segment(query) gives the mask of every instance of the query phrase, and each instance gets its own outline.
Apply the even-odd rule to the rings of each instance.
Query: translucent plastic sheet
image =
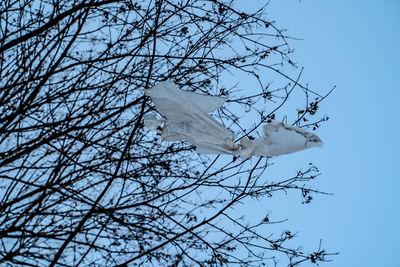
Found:
[[[169,81],[159,83],[150,89],[145,90],[145,94],[151,98],[155,105],[158,112],[167,118],[165,121],[161,121],[150,115],[144,117],[144,125],[153,131],[163,124],[162,129],[162,137],[163,141],[179,141],[184,140],[194,145],[199,153],[210,154],[228,154],[239,155],[243,158],[247,158],[253,156],[273,156],[292,153],[305,149],[313,147],[322,147],[322,142],[316,135],[281,122],[272,122],[263,126],[263,136],[254,140],[250,140],[247,138],[242,138],[239,145],[234,143],[235,134],[208,114],[212,112],[224,104],[225,99],[219,97],[207,96],[192,92],[184,91],[180,89],[173,83]]]

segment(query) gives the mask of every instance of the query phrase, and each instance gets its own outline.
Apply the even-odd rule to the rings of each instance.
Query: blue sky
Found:
[[[333,193],[333,196],[318,196],[310,205],[301,205],[299,200],[292,196],[278,196],[252,204],[252,214],[256,214],[261,209],[270,209],[275,219],[289,218],[288,222],[282,223],[279,227],[299,231],[297,242],[307,248],[316,248],[321,237],[325,248],[333,252],[337,251],[341,254],[333,258],[334,262],[321,265],[330,267],[361,266],[365,267],[379,266],[392,267],[399,266],[398,255],[400,251],[400,180],[398,168],[400,161],[398,154],[400,150],[400,114],[399,110],[400,104],[400,67],[400,1],[391,0],[380,1],[294,0],[272,0],[268,10],[268,17],[276,21],[278,26],[289,30],[289,35],[305,39],[301,41],[292,41],[291,47],[296,49],[295,56],[296,62],[305,67],[303,78],[314,89],[325,91],[336,84],[337,88],[321,107],[320,114],[328,114],[331,120],[316,132],[324,140],[324,148],[305,151],[282,158],[285,162],[285,171],[294,171],[310,160],[319,167],[323,173],[316,182],[316,186],[322,190]],[[257,5],[266,1],[251,2]]]

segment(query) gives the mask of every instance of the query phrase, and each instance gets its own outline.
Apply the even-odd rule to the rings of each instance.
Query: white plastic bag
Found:
[[[184,91],[180,89],[173,83],[169,81],[159,83],[150,89],[145,90],[145,94],[150,96],[156,107],[157,111],[167,118],[162,127],[162,137],[163,141],[179,141],[184,140],[194,145],[199,153],[210,154],[228,154],[239,155],[243,158],[248,158],[252,156],[273,156],[291,153],[313,147],[322,147],[322,142],[317,135],[305,131],[299,128],[280,122],[272,122],[263,126],[263,136],[252,141],[247,138],[242,138],[239,145],[234,143],[234,133],[221,124],[208,114],[223,105],[226,100],[223,98],[212,96],[207,96],[192,92]],[[145,126],[153,130],[161,126],[162,122],[151,115],[145,116],[144,121]]]

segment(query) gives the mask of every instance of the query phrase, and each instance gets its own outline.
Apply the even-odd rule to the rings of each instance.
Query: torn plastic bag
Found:
[[[150,96],[156,107],[157,111],[167,118],[162,127],[162,137],[163,141],[180,141],[184,140],[194,145],[199,153],[210,154],[231,154],[235,155],[239,154],[243,158],[248,158],[252,156],[273,156],[291,153],[313,147],[322,147],[322,142],[317,135],[307,132],[299,128],[280,122],[272,122],[263,126],[263,136],[252,141],[246,137],[241,139],[240,146],[234,143],[235,134],[208,114],[223,105],[226,100],[223,98],[212,96],[207,96],[192,92],[180,90],[172,81],[161,82],[149,89],[145,90],[145,94]],[[162,125],[163,121],[157,120],[151,115],[145,117],[144,124],[150,129],[155,129]]]

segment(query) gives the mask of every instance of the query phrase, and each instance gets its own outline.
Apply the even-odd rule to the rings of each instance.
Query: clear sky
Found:
[[[332,252],[339,251],[340,255],[333,257],[334,261],[321,265],[332,267],[360,266],[367,267],[400,267],[400,193],[400,155],[400,125],[400,79],[400,1],[392,0],[375,1],[363,0],[342,1],[334,0],[271,0],[268,17],[276,21],[276,25],[289,30],[289,35],[305,39],[301,41],[292,41],[291,47],[296,49],[295,56],[296,62],[305,67],[303,81],[307,81],[313,89],[327,90],[336,84],[337,88],[321,107],[320,114],[329,114],[330,120],[316,132],[324,142],[324,148],[305,151],[282,157],[286,165],[286,171],[294,171],[301,167],[303,163],[311,161],[321,168],[322,174],[317,180],[316,186],[322,190],[333,193],[333,196],[318,196],[310,205],[301,205],[298,198],[290,196],[279,196],[264,200],[251,206],[254,216],[262,209],[271,210],[273,219],[289,218],[288,222],[282,223],[280,227],[299,231],[297,242],[305,247],[316,248],[321,237],[325,248]],[[245,3],[260,4],[266,1],[254,0]],[[307,263],[302,266],[313,265]]]

